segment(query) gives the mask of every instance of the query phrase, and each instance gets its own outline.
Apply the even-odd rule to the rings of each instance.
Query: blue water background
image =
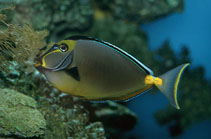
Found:
[[[192,60],[191,67],[194,67],[202,65],[206,70],[206,75],[207,79],[211,79],[211,0],[185,0],[185,9],[183,13],[176,13],[169,16],[141,26],[141,29],[146,32],[149,40],[149,45],[151,50],[155,50],[161,46],[165,40],[169,40],[171,46],[173,50],[178,54],[184,45],[188,47],[191,53],[191,58]],[[154,113],[159,110],[164,108],[169,104],[167,99],[159,92],[155,94],[151,94],[149,92],[129,102],[129,107],[139,116],[139,121],[137,127],[128,135],[136,135],[141,137],[139,138],[164,138],[162,139],[170,138],[170,135],[166,126],[161,126],[157,124],[154,118]],[[211,138],[211,131],[210,133],[211,125],[211,121],[203,121],[205,122],[197,123],[192,126],[182,135],[177,138],[201,138],[206,139]]]
[[[147,33],[149,41],[149,45],[152,50],[154,50],[161,46],[165,40],[169,40],[172,47],[175,52],[179,52],[184,45],[190,49],[192,61],[191,66],[196,66],[200,65],[204,66],[206,70],[206,74],[209,79],[211,79],[211,0],[185,0],[185,11],[182,13],[177,13],[148,24],[142,25],[141,28],[143,30]]]

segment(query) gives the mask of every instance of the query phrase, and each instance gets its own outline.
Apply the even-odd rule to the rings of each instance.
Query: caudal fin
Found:
[[[177,67],[160,76],[159,78],[163,79],[162,80],[162,84],[160,85],[156,85],[161,92],[167,97],[170,102],[170,104],[174,106],[175,108],[180,109],[179,104],[178,106],[177,95],[177,90],[180,79],[182,74],[184,70],[189,64],[188,62],[188,64],[184,64]]]

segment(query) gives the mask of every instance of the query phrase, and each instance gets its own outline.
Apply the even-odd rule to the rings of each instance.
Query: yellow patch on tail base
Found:
[[[157,86],[162,86],[163,82],[161,78],[157,77],[153,77],[152,75],[147,75],[145,78],[145,84],[148,85],[153,85],[153,84]]]

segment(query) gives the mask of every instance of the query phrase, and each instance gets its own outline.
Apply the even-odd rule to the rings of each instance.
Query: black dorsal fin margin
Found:
[[[85,40],[90,40],[101,41],[92,37],[85,36],[79,35],[74,35],[76,36],[71,36],[65,39],[66,40],[82,40],[80,39]]]

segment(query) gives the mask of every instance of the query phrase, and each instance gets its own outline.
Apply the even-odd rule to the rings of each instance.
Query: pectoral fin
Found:
[[[77,67],[72,67],[74,68],[66,69],[65,71],[66,73],[75,79],[75,80],[80,81],[80,77],[79,72]]]

